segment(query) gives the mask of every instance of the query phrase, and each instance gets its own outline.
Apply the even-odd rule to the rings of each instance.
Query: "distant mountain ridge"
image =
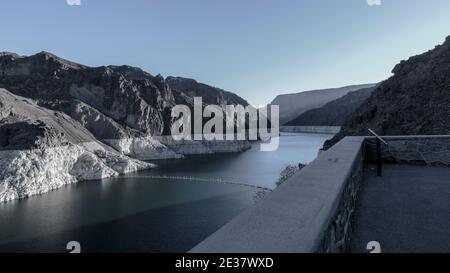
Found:
[[[367,135],[369,127],[381,135],[450,135],[450,36],[448,36],[444,43],[427,52],[410,58],[397,64],[392,71],[394,75],[380,84],[369,99],[364,102],[356,111],[347,118],[339,134],[325,144],[326,149],[344,137],[354,135]]]
[[[352,91],[364,88],[367,88],[375,86],[375,84],[363,84],[359,85],[354,85],[337,88],[324,89],[300,92],[298,93],[286,94],[278,95],[269,105],[279,105],[280,113],[280,124],[282,125],[296,118],[305,112],[309,110],[322,107],[325,104],[341,97]]]
[[[341,126],[349,115],[353,113],[366,99],[368,99],[376,87],[369,87],[350,92],[342,97],[332,101],[319,108],[306,111],[298,117],[286,123],[286,126]]]

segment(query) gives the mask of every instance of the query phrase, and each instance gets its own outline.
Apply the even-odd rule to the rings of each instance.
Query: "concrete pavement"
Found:
[[[378,241],[381,245],[381,252],[450,252],[450,168],[444,167],[400,165],[384,165],[383,177],[377,177],[375,169],[365,172],[365,176],[359,196],[356,209],[355,219],[350,252],[369,252],[366,248],[368,241]]]

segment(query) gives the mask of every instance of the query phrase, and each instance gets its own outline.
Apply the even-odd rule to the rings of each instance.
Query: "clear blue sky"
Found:
[[[382,0],[381,6],[369,6],[365,0],[118,0],[81,0],[81,6],[69,6],[65,0],[1,0],[0,34],[0,49],[27,55],[46,50],[68,59],[92,66],[111,64],[127,64],[140,67],[153,74],[184,76],[238,93],[252,103],[258,105],[270,102],[278,93],[288,93],[314,89],[380,81],[388,77],[393,66],[401,60],[432,48],[443,42],[445,37],[450,34],[450,0]]]

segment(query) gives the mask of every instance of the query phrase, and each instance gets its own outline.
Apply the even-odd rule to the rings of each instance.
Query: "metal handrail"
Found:
[[[385,144],[388,145],[388,144],[384,139],[371,129],[369,128],[368,127],[368,131]]]
[[[375,136],[376,140],[376,152],[377,170],[377,174],[378,176],[382,176],[382,157],[381,142],[385,144],[386,145],[388,145],[388,143],[380,136],[372,130],[369,127],[368,130],[371,134]]]

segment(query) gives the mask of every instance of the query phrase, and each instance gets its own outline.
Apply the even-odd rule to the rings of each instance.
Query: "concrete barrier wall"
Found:
[[[340,130],[341,126],[281,126],[280,130],[281,132],[300,133],[308,133],[327,134],[337,134]]]
[[[346,249],[350,237],[352,217],[358,190],[362,179],[364,137],[346,137],[327,151],[320,153],[319,157],[293,176],[250,209],[242,213],[191,250],[194,253],[293,253],[316,252],[340,252]]]
[[[429,165],[437,165],[450,166],[450,136],[425,136],[387,136],[383,137],[388,143],[388,145],[382,144],[382,156],[384,162],[395,163]],[[366,144],[367,158],[370,160],[375,160],[375,139],[370,137],[366,139]]]
[[[320,153],[318,158],[293,176],[254,206],[231,221],[191,250],[195,253],[292,253],[315,252],[342,252],[347,249],[352,233],[352,219],[358,193],[363,177],[363,160],[375,160],[375,137],[346,137],[328,150]],[[440,165],[450,166],[450,136],[385,136],[388,145],[382,145],[383,161],[388,162],[415,164]]]

